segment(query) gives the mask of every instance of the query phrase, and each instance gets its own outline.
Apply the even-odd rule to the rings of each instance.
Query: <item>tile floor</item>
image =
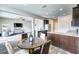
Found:
[[[50,48],[49,48],[49,54],[73,54],[67,51],[62,49],[54,46],[56,46],[50,45]],[[1,47],[0,49],[0,54],[7,54],[8,53],[5,47],[3,47],[3,45],[0,44],[0,47]],[[3,48],[2,47],[3,47]],[[1,49],[2,48],[2,49]]]
[[[52,45],[50,45],[49,52],[49,54],[73,54],[69,52],[60,48],[56,47]]]

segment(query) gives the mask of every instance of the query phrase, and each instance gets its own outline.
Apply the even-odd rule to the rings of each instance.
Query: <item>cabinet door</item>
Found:
[[[52,45],[58,46],[59,48],[60,44],[60,35],[56,34],[48,34],[47,36],[48,40],[49,38],[52,42],[51,41]]]
[[[52,34],[51,37],[52,44],[55,45],[55,34]]]
[[[55,46],[59,47],[60,45],[60,35],[59,34],[55,34],[55,37],[54,42]]]
[[[67,40],[65,44],[67,50],[71,52],[75,53],[75,41],[74,37],[70,36],[67,36]]]
[[[78,53],[79,55],[79,37],[75,37],[75,45],[76,53]]]
[[[65,49],[66,37],[67,36],[61,35],[60,40],[60,47],[64,49]]]
[[[63,44],[62,44],[64,49],[71,52],[75,53],[75,42],[74,37],[70,36],[63,36]]]
[[[52,40],[52,36],[55,34],[47,33],[47,34],[47,39]]]
[[[68,51],[75,53],[75,42],[74,37],[70,36],[68,36],[62,35],[60,41],[60,47]]]
[[[68,50],[69,45],[70,47],[69,42],[69,38],[68,37],[63,35],[62,40],[63,40],[62,44],[63,42],[63,48],[66,50]]]
[[[47,35],[47,39],[52,41],[50,42],[54,45],[55,38],[55,34],[48,33]]]

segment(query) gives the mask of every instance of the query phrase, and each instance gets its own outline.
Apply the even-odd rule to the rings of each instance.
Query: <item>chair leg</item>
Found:
[[[31,53],[35,50],[33,49],[29,49],[29,54],[33,54]]]

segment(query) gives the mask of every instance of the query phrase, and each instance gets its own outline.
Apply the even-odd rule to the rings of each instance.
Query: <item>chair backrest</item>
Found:
[[[49,52],[50,43],[51,41],[50,40],[48,41],[42,45],[41,52],[39,53],[44,54],[48,54]]]
[[[45,34],[43,33],[41,33],[40,36],[41,39],[45,40]]]
[[[28,37],[27,34],[28,33],[23,33],[22,35],[22,39],[26,39]]]
[[[13,54],[14,52],[12,47],[9,41],[5,41],[5,47],[6,47],[9,54]]]

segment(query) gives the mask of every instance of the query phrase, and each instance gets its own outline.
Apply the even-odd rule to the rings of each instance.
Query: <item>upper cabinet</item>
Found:
[[[73,9],[73,13],[72,18],[73,18],[71,23],[73,27],[74,26],[79,26],[79,3],[76,8],[75,6]]]

